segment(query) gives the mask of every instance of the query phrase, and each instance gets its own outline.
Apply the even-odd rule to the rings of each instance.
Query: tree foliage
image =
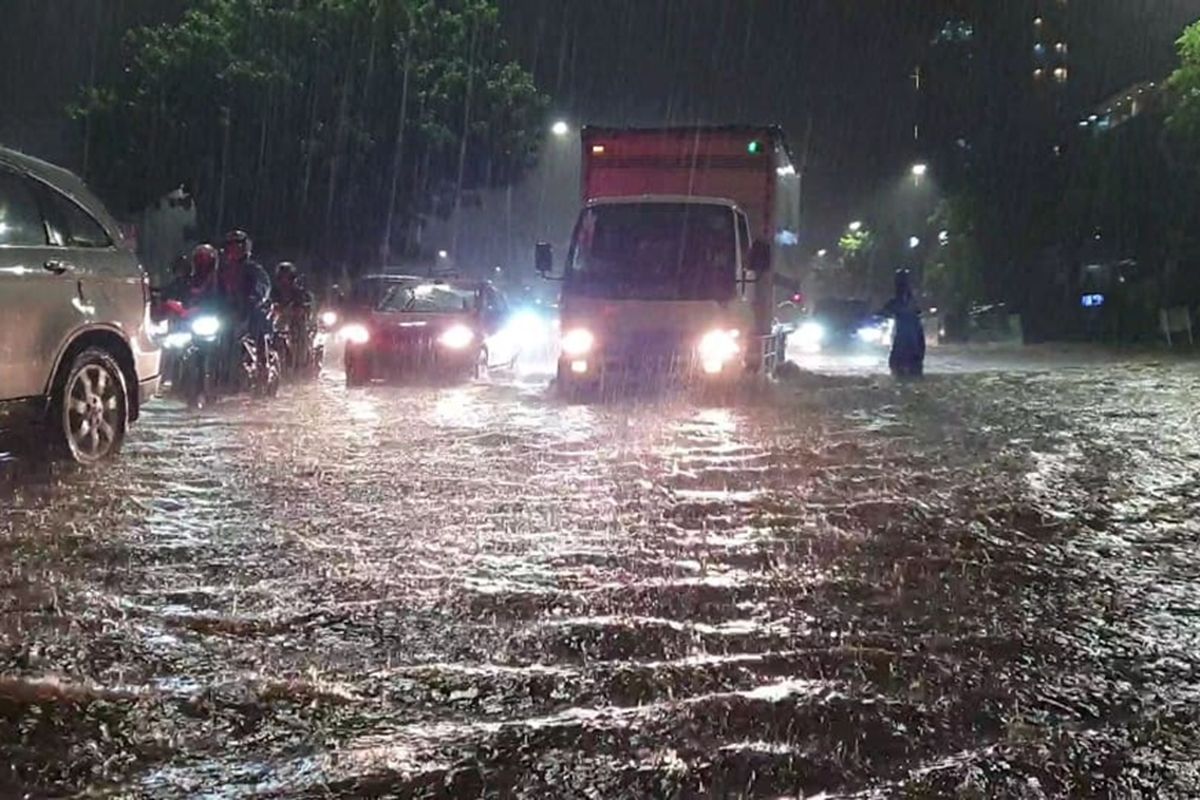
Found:
[[[1167,126],[1177,146],[1194,160],[1200,160],[1200,20],[1185,29],[1177,42],[1180,65],[1169,78],[1168,87],[1173,97],[1174,108],[1167,121]]]
[[[952,313],[964,314],[972,303],[982,300],[985,295],[985,266],[979,240],[984,215],[981,203],[973,195],[963,194],[942,199],[930,220],[931,228],[939,232],[938,242],[930,251],[925,268],[925,285],[941,305]]]
[[[535,158],[545,101],[526,70],[507,58],[493,0],[203,0],[176,24],[134,30],[127,36],[128,64],[119,78],[85,93],[75,112],[88,123],[92,179],[133,210],[182,182],[193,186],[203,218],[212,228],[242,226],[280,245],[316,250],[337,259],[376,258],[381,244],[402,251],[411,221],[425,213],[448,213],[466,188],[513,181]]]

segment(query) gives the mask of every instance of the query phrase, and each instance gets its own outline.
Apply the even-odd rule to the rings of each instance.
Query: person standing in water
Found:
[[[902,269],[895,272],[895,294],[880,312],[880,316],[894,318],[893,340],[889,361],[889,366],[893,375],[898,378],[922,376],[926,345],[921,319],[921,312],[911,287],[910,270]]]

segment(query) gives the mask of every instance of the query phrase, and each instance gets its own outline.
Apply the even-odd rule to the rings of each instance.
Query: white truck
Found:
[[[558,388],[569,395],[624,381],[666,377],[688,381],[729,382],[773,372],[783,357],[785,333],[774,317],[776,273],[793,274],[799,210],[799,182],[781,129],[770,127],[698,127],[651,129],[615,129],[588,127],[583,129],[583,204],[561,274],[561,352],[557,370]],[[548,277],[555,271],[550,246],[542,242],[535,253],[537,270]]]

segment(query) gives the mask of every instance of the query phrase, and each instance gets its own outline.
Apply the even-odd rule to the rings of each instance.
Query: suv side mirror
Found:
[[[765,242],[759,241],[754,241],[751,247],[750,254],[750,263],[749,268],[757,275],[761,275],[767,273],[770,269],[771,254],[770,248]]]
[[[535,249],[535,268],[543,277],[547,276],[553,269],[553,253],[551,244],[547,242],[537,242]]]

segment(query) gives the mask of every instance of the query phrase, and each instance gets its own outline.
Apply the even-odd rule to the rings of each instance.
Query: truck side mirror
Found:
[[[547,276],[553,269],[553,253],[551,244],[547,242],[537,242],[535,249],[535,268],[543,277]]]
[[[749,269],[758,275],[766,274],[770,269],[771,254],[769,245],[761,241],[754,241],[751,247],[750,254],[750,262]]]

